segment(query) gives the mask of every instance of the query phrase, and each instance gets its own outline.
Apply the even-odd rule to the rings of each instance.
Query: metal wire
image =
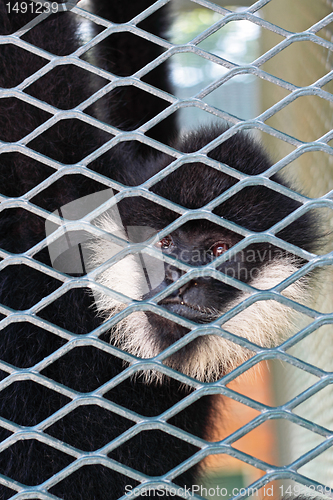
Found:
[[[305,267],[271,290],[261,291],[216,272],[215,278],[252,293],[245,301],[211,324],[199,326],[158,307],[157,302],[179,286],[178,282],[146,304],[140,305],[113,291],[103,290],[110,295],[126,300],[129,307],[87,335],[74,335],[36,316],[39,311],[73,288],[90,286],[94,273],[84,278],[72,278],[33,259],[49,242],[45,239],[18,256],[0,248],[0,271],[9,265],[24,264],[62,282],[62,286],[26,311],[17,311],[0,304],[0,311],[5,317],[0,323],[0,330],[15,322],[27,321],[65,339],[67,343],[31,368],[20,369],[0,360],[0,368],[9,375],[0,383],[0,392],[18,380],[30,380],[70,398],[70,402],[34,427],[27,429],[0,417],[1,426],[14,433],[0,444],[0,453],[20,440],[35,439],[67,454],[75,459],[71,464],[38,486],[24,488],[14,480],[0,475],[0,483],[17,492],[12,499],[57,499],[47,490],[83,466],[89,464],[101,464],[141,482],[137,490],[161,486],[167,490],[180,489],[173,481],[175,477],[210,454],[228,454],[267,473],[250,486],[258,489],[274,479],[290,478],[306,486],[320,486],[297,471],[300,467],[333,446],[333,432],[291,412],[294,408],[333,382],[333,374],[294,357],[286,351],[324,324],[333,324],[333,314],[320,313],[282,296],[280,292],[313,268],[333,264],[333,255],[316,256],[280,240],[275,234],[309,209],[321,207],[333,209],[333,191],[317,199],[310,199],[274,182],[271,177],[305,152],[322,151],[333,156],[333,148],[328,144],[333,138],[332,130],[314,141],[305,143],[267,125],[266,120],[301,96],[315,95],[329,103],[333,103],[333,95],[323,88],[333,77],[332,70],[312,84],[302,88],[263,71],[262,65],[295,42],[310,41],[333,52],[333,43],[316,35],[333,21],[332,13],[301,33],[292,33],[259,17],[257,12],[272,0],[260,0],[240,12],[234,12],[206,0],[193,0],[194,4],[205,7],[223,15],[221,19],[184,45],[175,45],[138,27],[138,23],[171,0],[157,0],[152,6],[127,23],[115,24],[88,12],[70,2],[58,6],[103,27],[103,31],[68,56],[55,56],[23,40],[22,36],[49,15],[43,13],[14,34],[0,37],[0,44],[12,44],[45,59],[48,63],[15,87],[0,90],[0,98],[13,97],[46,111],[53,116],[16,143],[0,143],[0,153],[18,152],[56,170],[48,178],[20,197],[12,198],[0,194],[1,210],[18,207],[45,218],[51,216],[47,211],[36,206],[31,200],[38,194],[66,175],[79,174],[118,191],[111,204],[115,204],[124,198],[139,194],[180,214],[180,218],[158,234],[162,237],[189,220],[205,218],[248,238],[232,248],[231,253],[216,260],[216,266],[252,242],[268,242],[309,260]],[[253,351],[253,357],[218,381],[204,384],[162,365],[163,360],[198,336],[210,333],[221,335]],[[143,361],[100,340],[99,336],[125,316],[144,307],[190,329],[187,335],[151,360]],[[225,322],[259,299],[273,299],[303,312],[312,320],[311,324],[276,348],[262,348],[223,329]],[[157,368],[162,372],[197,389],[159,417],[144,417],[107,400],[102,395],[141,369]],[[222,394],[259,411],[258,416],[222,441],[211,443],[193,436],[169,424],[167,420],[207,394]],[[318,382],[283,405],[272,408],[231,390],[226,385],[260,361],[273,358],[282,360],[318,377]],[[288,466],[274,466],[233,448],[233,443],[263,423],[272,419],[287,419],[323,437],[323,442]],[[140,432],[149,429],[160,429],[198,447],[197,453],[158,479],[150,477],[107,457],[108,453]],[[259,184],[303,203],[302,207],[264,233],[257,235],[211,213],[214,208],[245,187]],[[188,210],[151,193],[150,188],[182,164],[198,161],[236,177],[241,181],[200,210]],[[92,392],[83,395],[42,375],[41,371],[74,348],[83,345],[89,345],[132,363],[116,377]],[[45,433],[46,429],[81,405],[97,405],[132,421],[135,425],[102,448],[94,452],[85,453]],[[239,131],[257,129],[291,144],[295,150],[262,174],[250,177],[207,157],[207,153]],[[89,164],[120,142],[135,140],[173,156],[174,160],[168,167],[137,188],[124,186],[90,170]],[[196,153],[183,154],[146,136],[147,131],[178,109],[195,106],[229,122],[230,128],[222,135]],[[108,142],[76,164],[68,167],[29,148],[29,142],[60,121],[71,117],[115,135]],[[145,75],[172,56],[191,52],[229,70],[225,75],[204,88],[191,99],[179,99],[142,81]],[[289,91],[287,96],[252,120],[242,120],[202,101],[204,97],[235,76],[241,74],[251,74]],[[168,102],[168,107],[133,132],[125,132],[85,114],[86,109],[113,89],[129,85],[135,86]],[[111,33],[124,31],[142,37],[164,48],[164,53],[129,77],[118,77],[79,58]],[[56,67],[71,64],[104,78],[110,82],[72,110],[62,111],[23,92],[26,88]],[[283,40],[249,65],[238,65],[200,48],[198,44],[230,22],[246,20],[281,36]],[[51,236],[55,240],[66,228],[83,229],[94,216],[94,212],[79,221],[68,222]],[[181,278],[183,284],[199,274],[198,269],[179,263],[188,273]],[[200,275],[212,275],[212,265],[209,269],[200,269]],[[117,255],[115,262],[124,257],[124,252]],[[179,496],[190,497],[185,490]],[[239,493],[235,499],[247,496]],[[96,234],[102,231],[95,227]],[[192,494],[192,498],[203,498]]]

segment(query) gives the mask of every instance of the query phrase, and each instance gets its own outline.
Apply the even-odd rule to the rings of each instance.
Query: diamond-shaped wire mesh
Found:
[[[16,254],[5,248],[0,250],[0,272],[17,265],[19,272],[38,272],[51,278],[47,297],[34,292],[27,300],[23,311],[5,303],[0,305],[0,327],[3,334],[13,323],[35,325],[36,336],[49,338],[50,347],[46,357],[38,358],[38,340],[30,339],[36,345],[35,364],[31,366],[14,366],[5,358],[0,363],[4,378],[0,385],[1,395],[15,394],[15,387],[25,379],[46,405],[41,420],[28,425],[17,415],[3,414],[0,418],[1,427],[7,432],[0,446],[0,454],[26,440],[46,449],[46,454],[52,462],[55,451],[66,456],[67,464],[55,473],[40,478],[38,486],[21,484],[13,478],[0,475],[0,482],[5,488],[4,498],[28,498],[55,499],[52,488],[88,465],[109,468],[136,481],[138,492],[150,487],[176,488],[179,496],[189,497],[189,492],[177,486],[176,477],[211,454],[227,454],[264,472],[250,487],[259,489],[275,479],[291,479],[304,486],[333,486],[314,479],[298,470],[332,448],[332,430],[305,418],[292,410],[332,384],[332,366],[320,368],[301,358],[301,351],[291,355],[289,349],[314,335],[319,327],[333,324],[332,312],[324,313],[306,307],[280,294],[285,288],[316,267],[331,266],[333,254],[315,255],[294,247],[274,235],[309,209],[333,209],[332,190],[309,198],[275,183],[270,179],[274,174],[307,153],[322,152],[333,157],[333,150],[329,143],[333,138],[332,130],[317,134],[315,138],[303,140],[279,129],[277,116],[302,97],[315,95],[320,101],[321,119],[331,124],[333,98],[328,86],[333,78],[333,71],[327,67],[333,56],[331,1],[320,2],[324,17],[303,31],[295,32],[265,15],[265,8],[275,12],[276,0],[260,0],[241,10],[231,10],[207,0],[192,0],[193,6],[202,6],[221,15],[221,19],[183,46],[176,45],[141,28],[139,24],[164,5],[174,0],[159,0],[125,24],[113,23],[71,3],[58,5],[57,10],[69,10],[83,21],[88,21],[99,27],[99,32],[86,40],[73,54],[55,55],[26,41],[25,35],[52,13],[42,13],[15,33],[0,37],[1,47],[11,45],[16,57],[24,57],[25,50],[37,57],[41,68],[1,90],[0,97],[8,100],[8,106],[21,107],[23,121],[36,107],[41,110],[39,126],[29,129],[29,122],[22,137],[5,125],[1,131],[0,155],[10,154],[43,168],[37,177],[39,182],[26,192],[0,194],[1,210],[23,210],[43,220],[50,218],[50,212],[35,202],[39,195],[55,184],[75,175],[119,192],[108,203],[109,207],[126,197],[140,195],[171,209],[182,217],[160,232],[161,238],[191,219],[205,217],[223,227],[240,232],[234,223],[222,220],[212,213],[215,207],[246,187],[253,185],[253,179],[241,173],[232,172],[241,182],[200,210],[189,210],[152,193],[149,189],[186,162],[198,161],[227,173],[229,168],[206,156],[216,146],[239,131],[256,130],[293,147],[267,171],[255,177],[255,182],[301,202],[302,207],[259,237],[244,228],[240,233],[247,237],[246,243],[237,245],[238,251],[252,242],[261,241],[270,242],[307,260],[308,264],[272,290],[255,292],[237,307],[209,325],[194,326],[188,321],[181,322],[192,332],[151,360],[141,360],[103,341],[103,334],[134,309],[141,310],[137,303],[86,334],[73,334],[43,318],[43,310],[73,289],[88,288],[96,275],[94,271],[87,277],[72,278],[46,265],[34,257],[62,234],[60,227],[48,240],[44,239]],[[217,382],[201,383],[167,367],[162,362],[197,336],[216,332],[254,352],[250,359]],[[223,329],[223,324],[256,301],[259,297],[265,300],[273,299],[298,310],[312,321],[278,348],[264,349]],[[258,411],[258,415],[233,434],[218,442],[208,442],[167,422],[203,396],[221,394]],[[135,374],[157,366],[158,370],[196,389],[158,417],[141,415],[104,396]],[[271,465],[232,446],[237,440],[271,419],[284,419],[322,438],[320,442],[284,466]],[[253,400],[228,387],[229,383],[261,361],[276,358],[296,368],[300,379],[304,373],[316,376],[317,382],[289,397],[277,408]],[[90,168],[94,161],[124,141],[138,141],[175,158],[169,167],[138,187],[125,187]],[[187,155],[157,141],[148,132],[178,110],[192,105],[228,122],[230,129],[196,153]],[[230,70],[189,99],[180,99],[146,82],[145,76],[176,54],[190,52]],[[189,454],[189,458],[157,477],[150,478],[138,468],[123,464],[112,458],[112,452],[119,447],[130,447],[132,438],[153,429],[164,432],[165,447],[170,439],[189,444],[198,451]],[[161,54],[135,73],[127,76],[116,76],[82,57],[110,35],[124,31],[145,39],[163,49]],[[267,109],[254,119],[242,120],[203,101],[205,97],[237,75],[250,74],[278,88],[276,102],[267,102]],[[88,111],[99,100],[113,91],[126,86],[133,86],[162,100],[166,104],[155,116],[134,130],[125,131],[98,119]],[[247,20],[261,27],[267,34],[279,37],[253,64],[239,65],[206,51],[198,45],[229,23]],[[57,364],[79,346],[109,358],[116,357],[131,364],[111,380],[97,380],[82,393],[76,387],[57,381]],[[57,430],[57,423],[63,419],[79,420],[81,408],[87,406],[95,413],[97,422],[110,412],[128,422],[128,429],[118,436],[102,436],[98,450],[82,450],[62,439]],[[69,167],[56,154],[52,157],[34,149],[34,139],[56,127],[65,131],[71,120],[79,121],[85,128],[96,127],[103,132],[101,143],[86,155],[78,151]],[[49,74],[60,79],[62,66],[73,65],[76,79],[89,72],[100,77],[89,97],[66,108],[66,99],[62,108],[41,99],[33,85]],[[288,48],[304,43],[324,48],[329,55],[323,76],[305,85],[293,83],[287,73],[275,72],[277,57]],[[105,206],[70,224],[72,229],[81,229],[104,210]],[[153,301],[152,310],[179,323],[180,319],[155,305],[164,296],[160,293]],[[185,282],[197,273],[180,262],[179,267],[187,271]],[[230,279],[234,287],[253,292],[246,284]],[[332,406],[331,391],[322,409]],[[53,399],[53,411],[48,411],[47,398]],[[234,497],[248,496],[243,491]],[[288,7],[281,10],[288,16]],[[31,412],[36,403],[31,401]],[[213,278],[220,279],[218,271]],[[202,498],[198,493],[192,498]]]

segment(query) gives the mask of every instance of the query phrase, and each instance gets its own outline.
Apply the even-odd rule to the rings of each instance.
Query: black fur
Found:
[[[49,305],[43,306],[36,314],[36,324],[28,317],[21,317],[18,322],[11,321],[9,313],[28,309],[60,286],[61,282],[26,264],[4,266],[0,273],[0,301],[6,308],[9,321],[1,331],[2,378],[8,383],[1,393],[0,415],[4,420],[1,425],[2,440],[12,437],[20,428],[5,424],[9,420],[17,426],[34,427],[71,401],[70,397],[38,383],[33,372],[25,372],[71,340],[80,339],[100,325],[101,321],[95,314],[90,291],[74,287]],[[79,161],[110,139],[113,135],[98,130],[79,119],[66,119],[58,122],[45,132],[28,142],[29,148],[67,166],[66,173],[50,186],[29,198],[29,202],[50,212],[71,201],[106,187],[79,174],[71,174],[71,165]],[[97,397],[88,403],[84,401],[54,424],[40,428],[44,433],[85,452],[96,451],[130,428],[134,422],[98,405]],[[125,368],[119,359],[96,347],[88,340],[86,345],[79,345],[39,371],[44,380],[53,380],[83,395],[101,387]],[[145,430],[107,454],[110,458],[150,476],[162,475],[196,452],[196,447],[158,430]],[[0,454],[0,472],[23,485],[32,486],[40,484],[74,461],[73,457],[45,444],[33,433],[25,440],[18,436]],[[185,207],[198,209],[237,182],[232,177],[200,164],[190,164],[182,167],[154,186],[152,191]],[[265,230],[298,207],[297,203],[264,187],[250,187],[215,209],[215,213],[253,231]],[[23,91],[60,109],[72,109],[108,82],[74,65],[58,66]],[[115,499],[124,494],[125,485],[136,486],[137,482],[103,465],[87,463],[65,479],[49,488],[49,492],[65,500],[96,500]],[[133,87],[119,87],[84,112],[125,130],[132,130],[166,107],[168,103]],[[139,379],[127,380],[102,394],[104,399],[146,417],[156,417],[182,399],[191,390],[170,379],[162,385],[147,385]],[[117,146],[88,167],[125,185],[137,185],[170,162],[170,158],[153,152],[134,141]],[[113,35],[81,57],[119,76],[129,76],[160,54],[160,48],[139,37],[122,33]],[[46,165],[18,151],[2,153],[0,157],[1,194],[5,197],[21,197],[54,172],[56,164]],[[1,248],[10,255],[25,252],[45,238],[45,220],[20,206],[1,211],[0,222]],[[76,34],[78,18],[72,12],[51,16],[23,35],[22,39],[53,54],[72,54],[81,44]],[[0,140],[10,142],[20,140],[50,117],[50,113],[13,97],[0,99]],[[262,172],[270,166],[265,154],[250,139],[236,135],[210,153],[210,157],[250,175]],[[10,44],[0,46],[0,86],[7,89],[17,85],[48,62],[40,57]],[[119,204],[124,224],[142,224],[161,229],[178,216],[170,211],[142,199]],[[149,132],[150,136],[186,152],[196,151],[224,131],[218,128],[196,132],[184,139],[174,140],[176,126],[173,115]],[[198,437],[205,437],[212,400],[205,396],[168,422]],[[130,0],[112,1],[103,0],[93,7],[97,14],[116,23],[128,21],[151,4],[151,0]],[[311,249],[313,229],[311,220],[305,216],[278,235],[292,243]],[[12,34],[35,16],[7,12],[6,1],[1,0],[1,34]],[[143,28],[161,35],[165,27],[161,21],[165,16],[156,13],[140,24]],[[145,79],[150,84],[169,90],[165,68],[161,66]],[[198,467],[194,467],[174,480],[178,485],[191,484]],[[217,282],[219,301],[237,294],[237,290]],[[34,261],[50,265],[48,253],[45,248],[34,255]],[[195,224],[195,232],[215,231],[206,220]],[[225,231],[226,236],[233,245],[242,239],[238,234]],[[15,491],[2,485],[1,498],[6,499],[14,495]],[[64,338],[52,333],[52,323],[64,330]],[[98,338],[107,345],[109,336],[106,332]],[[183,229],[186,234],[194,228],[189,222]],[[16,369],[17,373],[11,381],[10,374]],[[249,213],[248,206],[254,206],[255,210]],[[44,329],[38,318],[45,320]]]

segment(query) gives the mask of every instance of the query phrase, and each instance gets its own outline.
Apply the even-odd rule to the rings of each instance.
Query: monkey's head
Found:
[[[130,353],[143,358],[152,358],[192,331],[186,338],[188,342],[163,360],[165,364],[202,381],[213,381],[251,356],[251,343],[263,347],[270,347],[276,344],[291,331],[296,318],[295,310],[284,302],[284,297],[305,303],[309,297],[309,277],[304,277],[281,289],[282,300],[256,295],[256,290],[270,290],[288,278],[306,263],[298,254],[289,253],[279,246],[279,239],[311,251],[315,237],[314,220],[307,213],[276,232],[277,240],[264,238],[260,233],[269,229],[300,207],[300,203],[281,193],[281,180],[275,175],[272,182],[263,177],[252,178],[268,170],[270,163],[262,149],[246,136],[237,134],[217,147],[209,154],[210,158],[228,166],[224,172],[216,162],[213,166],[195,162],[186,163],[164,177],[141,196],[126,198],[119,203],[116,218],[112,210],[99,217],[95,223],[100,229],[130,243],[126,248],[109,239],[99,238],[90,243],[90,267],[102,266],[96,280],[105,288],[94,292],[97,308],[106,320],[122,312],[120,321],[112,330],[112,342]],[[196,151],[215,138],[219,131],[213,130],[191,134],[174,147],[186,153]],[[124,313],[129,298],[144,303],[143,310],[129,309]],[[161,156],[157,170],[161,170],[170,161]],[[203,324],[210,325],[208,330],[199,329]],[[153,200],[150,192],[163,198],[157,198]],[[247,298],[246,308],[239,305]],[[122,258],[114,256],[121,249]],[[138,174],[138,184],[144,173]],[[151,378],[159,379],[155,371]]]

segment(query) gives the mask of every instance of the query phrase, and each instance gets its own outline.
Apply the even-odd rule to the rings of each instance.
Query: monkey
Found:
[[[207,275],[194,277],[165,296],[158,304],[164,309],[199,324],[210,323],[251,295],[222,280]],[[206,266],[241,242],[244,238],[234,231],[202,218],[187,221],[155,243],[162,253],[195,268]],[[261,242],[250,245],[214,269],[226,276],[237,279],[258,289],[271,289],[289,277],[305,264],[304,260],[269,243]],[[165,364],[204,382],[216,380],[248,358],[249,350],[216,335],[198,336],[167,359]],[[155,184],[151,191],[190,210],[200,209],[231,188],[237,181],[225,173],[200,163],[186,163]],[[299,204],[276,191],[272,191],[262,186],[246,188],[213,209],[213,214],[254,232],[267,230],[298,208]],[[144,358],[152,358],[188,333],[189,329],[151,311],[140,311],[129,315],[119,322],[113,334],[114,342],[132,354]],[[257,301],[225,323],[223,328],[262,347],[271,347],[277,344],[295,320],[295,312],[289,307],[274,301]],[[166,263],[159,284],[142,294],[142,281],[146,282],[139,260],[133,255],[129,255],[101,273],[97,279],[103,285],[135,300],[148,300],[178,281],[184,273],[176,264]],[[249,138],[237,134],[215,148],[209,155],[214,159],[248,175],[258,175],[271,166],[264,152]],[[156,233],[175,221],[179,215],[164,207],[142,197],[131,198],[119,203],[120,218],[125,227],[151,228]],[[308,213],[279,232],[278,237],[309,251],[314,250],[315,221]],[[218,137],[225,129],[213,128],[191,133],[174,146],[177,150],[188,152],[198,151]],[[97,292],[96,299],[97,308],[104,318],[111,318],[127,305]],[[100,265],[113,255],[113,243],[97,239],[90,244],[94,266]],[[282,294],[290,299],[297,297],[307,303],[311,278],[306,276],[285,289]],[[118,228],[113,216],[105,212],[96,222],[97,226],[107,232],[117,234]],[[171,161],[162,157],[156,173]],[[251,202],[257,211],[256,216],[247,212]],[[137,183],[141,185],[144,173],[141,169]],[[276,175],[274,182],[281,183],[281,179]],[[157,265],[152,257],[151,269]]]
[[[242,301],[251,298],[254,291],[274,288],[304,266],[306,259],[259,237],[301,206],[285,194],[288,187],[276,173],[270,185],[250,185],[237,190],[238,178],[259,176],[272,166],[267,154],[249,137],[220,126],[207,127],[179,136],[173,114],[148,131],[146,136],[167,146],[167,152],[156,151],[133,139],[117,143],[86,165],[83,160],[117,136],[117,130],[132,132],[167,107],[167,103],[133,85],[116,86],[95,102],[80,109],[80,105],[116,77],[129,77],[162,53],[162,49],[138,35],[118,31],[77,56],[72,55],[82,48],[78,12],[62,10],[63,4],[39,22],[36,10],[14,10],[15,2],[0,2],[1,35],[19,34],[20,44],[12,36],[0,49],[0,86],[5,90],[0,103],[2,152],[0,156],[3,209],[0,220],[1,256],[0,286],[1,354],[2,364],[0,473],[9,479],[1,482],[1,496],[7,500],[26,487],[66,500],[116,499],[148,477],[163,476],[200,451],[199,443],[205,440],[213,399],[206,395],[166,417],[168,428],[150,423],[194,391],[198,384],[216,381],[251,355],[251,349],[275,346],[295,321],[295,312],[282,300],[255,300],[242,310]],[[74,236],[74,252],[62,255],[54,235],[65,219],[60,215],[77,211],[81,200],[90,201],[97,197],[97,215],[75,241],[75,231],[64,231],[65,238]],[[89,6],[94,15],[117,24],[126,23],[154,4],[151,0],[112,2],[101,0]],[[316,218],[304,213],[294,222],[281,227],[277,234],[279,239],[312,253],[317,239]],[[281,297],[304,302],[310,299],[313,276],[307,274],[281,290]],[[162,38],[168,23],[166,11],[159,9],[143,20],[139,27]],[[193,484],[199,468],[200,457],[175,474],[171,482],[179,487]],[[166,66],[161,65],[144,79],[149,85],[171,93]],[[140,358],[152,360],[151,368],[128,371]],[[173,150],[188,155],[185,163],[173,168]],[[178,343],[182,346],[160,361],[154,359]],[[208,154],[198,162],[192,155],[208,146]],[[195,335],[195,330],[211,325],[208,335]],[[91,23],[92,34],[100,33],[103,25]],[[133,190],[157,177],[149,189]],[[79,254],[84,256],[82,270],[74,262]],[[60,64],[54,64],[55,56],[70,56]],[[179,428],[189,436],[188,442],[178,437]],[[58,119],[57,110],[66,111],[65,118]],[[106,126],[98,129],[96,119],[102,120]],[[33,74],[42,68],[42,76],[36,79]],[[107,209],[98,210],[101,198]],[[136,303],[145,305],[136,311]]]

